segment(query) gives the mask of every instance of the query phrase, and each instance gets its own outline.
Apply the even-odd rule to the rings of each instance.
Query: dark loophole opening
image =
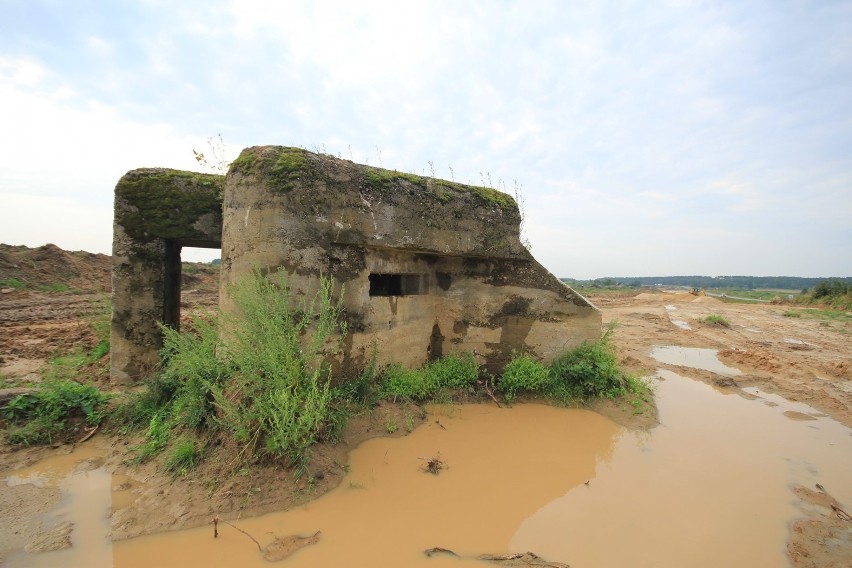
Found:
[[[426,275],[414,274],[380,274],[374,273],[369,275],[369,296],[394,296],[417,295],[426,294],[428,291],[428,281]]]

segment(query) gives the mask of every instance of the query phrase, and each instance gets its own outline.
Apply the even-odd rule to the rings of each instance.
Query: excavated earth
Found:
[[[788,305],[728,303],[685,293],[644,292],[592,296],[591,300],[603,311],[604,323],[617,322],[614,338],[624,365],[649,376],[661,367],[710,384],[717,389],[747,397],[750,387],[809,405],[847,427],[852,427],[852,328],[849,322],[785,316],[793,307]],[[427,414],[417,407],[399,408],[389,404],[352,422],[338,445],[319,447],[309,468],[314,478],[296,480],[273,466],[245,469],[235,468],[237,448],[229,448],[225,440],[210,440],[212,456],[190,475],[176,478],[162,474],[162,464],[153,461],[140,466],[129,463],[129,449],[141,441],[108,431],[98,433],[87,445],[94,448],[89,467],[105,467],[121,485],[112,489],[134,493],[133,505],[117,508],[110,521],[114,540],[208,523],[215,514],[230,520],[288,508],[315,498],[336,486],[345,475],[348,451],[370,437],[388,435],[385,423],[423,423]],[[65,251],[49,244],[35,249],[0,245],[0,281],[16,283],[0,292],[0,376],[4,387],[24,388],[39,382],[48,370],[50,358],[78,350],[89,351],[98,343],[90,324],[104,308],[104,291],[109,290],[110,256]],[[792,567],[852,566],[852,524],[831,511],[832,503],[848,511],[852,503],[835,503],[825,492],[809,487],[794,487],[803,515],[790,526],[787,554]],[[0,488],[0,526],[15,530],[0,530],[0,558],[25,547],[32,552],[68,547],[70,528],[61,523],[48,525],[36,519],[59,501],[57,488],[2,484]],[[657,362],[650,353],[658,346],[714,348],[723,362],[743,373],[725,381],[711,372]],[[181,305],[186,313],[193,306],[213,307],[217,303],[218,273],[211,265],[185,265]],[[69,446],[15,449],[0,443],[0,472],[18,470],[48,458],[60,460],[73,449]],[[641,428],[652,425],[654,416],[638,416],[616,405],[605,403],[593,408],[624,425]],[[110,389],[107,357],[80,370],[86,378]],[[700,322],[710,314],[721,315],[731,323],[730,328]],[[402,428],[393,435],[405,435]]]

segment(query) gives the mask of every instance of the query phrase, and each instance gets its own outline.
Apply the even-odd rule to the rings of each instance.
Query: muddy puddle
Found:
[[[501,409],[492,404],[433,408],[428,423],[404,438],[371,440],[352,452],[347,476],[336,490],[304,506],[251,519],[231,520],[268,550],[277,538],[318,535],[318,541],[280,562],[270,563],[247,536],[220,522],[218,539],[210,526],[108,544],[95,529],[84,538],[112,560],[71,560],[38,565],[110,565],[122,568],[156,566],[434,566],[484,566],[479,561],[441,556],[427,558],[422,551],[442,546],[466,557],[526,551],[577,567],[646,566],[662,567],[785,566],[789,523],[799,515],[792,486],[823,484],[841,503],[852,504],[852,431],[809,407],[752,389],[747,396],[724,394],[703,383],[662,369],[655,380],[661,425],[647,432],[629,431],[590,411],[525,405]],[[654,354],[676,365],[736,371],[721,364],[712,352],[658,348]],[[103,496],[91,499],[92,515],[103,518]],[[441,463],[437,475],[424,471],[431,459]]]
[[[59,505],[38,517],[41,533],[35,548],[51,550],[39,553],[18,552],[6,559],[4,566],[15,567],[47,567],[66,566],[109,567],[113,565],[112,544],[109,538],[110,531],[109,516],[112,503],[112,476],[102,466],[104,451],[91,445],[78,448],[69,454],[53,456],[25,469],[13,472],[5,478],[6,485],[13,488],[29,485],[46,490],[60,490]]]
[[[659,362],[667,364],[705,370],[728,377],[740,375],[741,373],[738,369],[726,366],[717,357],[718,351],[714,349],[679,347],[675,346],[659,346],[652,349],[651,356]]]

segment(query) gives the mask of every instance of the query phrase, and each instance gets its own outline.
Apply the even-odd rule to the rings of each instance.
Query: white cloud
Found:
[[[852,145],[852,123],[844,119],[852,80],[850,42],[842,23],[851,8],[837,5],[815,9],[787,3],[772,11],[739,2],[599,3],[566,3],[557,1],[460,3],[216,1],[199,4],[149,0],[124,6],[133,16],[93,26],[85,10],[67,10],[65,34],[39,29],[26,31],[39,41],[0,38],[0,188],[24,194],[70,197],[77,202],[111,203],[113,183],[129,168],[153,165],[195,168],[190,149],[205,149],[205,137],[221,132],[234,152],[238,141],[303,145],[365,163],[427,173],[432,161],[439,176],[479,184],[489,171],[493,182],[517,180],[525,187],[535,254],[560,275],[665,272],[708,269],[731,273],[740,265],[754,272],[792,272],[818,261],[835,271],[852,271],[850,260],[831,262],[803,247],[834,249],[850,239],[852,169],[844,150]],[[735,240],[764,245],[785,242],[785,255],[773,249],[754,256],[737,249]],[[710,238],[720,243],[712,251],[699,248]]]
[[[94,204],[82,201],[73,196],[68,197],[35,195],[4,191],[0,191],[0,202],[4,203],[0,210],[0,227],[2,227],[2,242],[9,244],[37,247],[49,242],[68,250],[82,250],[99,253],[111,254],[113,212],[111,203],[98,203]]]
[[[42,66],[35,62],[26,58],[12,58],[0,56],[0,83],[23,87],[32,87],[37,85],[46,73]]]

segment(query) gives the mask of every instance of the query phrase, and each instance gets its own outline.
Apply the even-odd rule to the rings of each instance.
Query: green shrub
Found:
[[[812,296],[814,299],[825,298],[833,296],[841,296],[849,293],[852,289],[852,285],[835,278],[820,281],[816,287],[812,290]]]
[[[427,364],[426,371],[430,377],[430,382],[438,389],[454,389],[467,388],[475,384],[479,376],[479,366],[470,351],[462,356],[450,355]]]
[[[550,365],[551,381],[548,395],[561,400],[584,400],[596,397],[612,398],[626,393],[629,385],[628,377],[620,370],[614,346],[610,340],[612,329],[609,329],[599,341],[584,343],[554,360]]]
[[[140,463],[158,454],[167,447],[169,438],[171,434],[171,425],[168,419],[168,407],[154,412],[149,422],[144,442],[140,445],[133,448],[137,454],[136,461]]]
[[[76,427],[84,423],[93,426],[100,424],[105,415],[109,395],[102,393],[93,385],[82,385],[76,382],[67,380],[45,380],[35,393],[19,395],[7,403],[4,409],[4,415],[8,422],[10,443],[23,445],[48,444],[67,439],[74,435]]]
[[[551,385],[551,376],[548,368],[528,355],[524,354],[515,357],[507,364],[502,375],[497,382],[497,388],[503,392],[506,400],[510,401],[514,399],[517,393],[521,392],[540,393],[548,390]]]
[[[422,400],[430,396],[436,390],[430,383],[430,378],[423,369],[411,369],[399,363],[390,365],[383,373],[382,396],[386,398],[409,400]]]
[[[171,413],[172,420],[176,425],[192,429],[207,425],[215,412],[212,389],[223,383],[227,372],[226,363],[217,356],[219,345],[219,319],[214,315],[206,312],[191,314],[189,329],[180,332],[168,327],[162,326],[164,336],[161,354],[164,361],[161,372],[152,386],[161,402],[172,401]]]
[[[194,314],[189,328],[179,331],[164,327],[161,371],[142,396],[127,403],[122,413],[128,422],[136,422],[146,414],[150,415],[146,442],[137,449],[141,460],[164,450],[172,431],[191,431],[203,428],[220,428],[231,433],[241,447],[240,456],[247,459],[281,458],[301,472],[306,464],[310,447],[319,440],[333,437],[344,421],[335,401],[342,391],[332,389],[326,356],[337,350],[347,331],[342,315],[342,302],[333,300],[334,280],[319,278],[319,291],[309,300],[293,298],[287,285],[285,273],[280,271],[267,276],[256,269],[229,291],[236,308],[235,314],[210,313]]]

